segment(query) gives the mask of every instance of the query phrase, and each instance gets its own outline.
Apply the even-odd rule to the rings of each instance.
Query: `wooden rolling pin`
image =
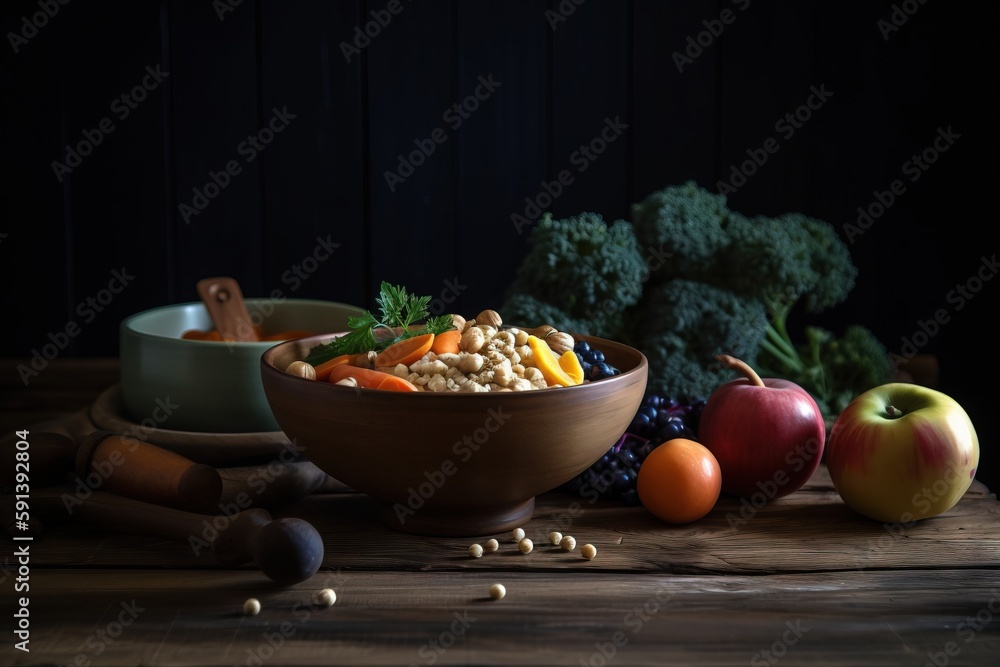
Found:
[[[90,488],[100,488],[133,498],[187,511],[216,514],[236,505],[240,510],[255,507],[275,508],[293,503],[310,494],[343,491],[345,487],[307,460],[272,461],[250,465],[216,468],[192,461],[181,455],[159,446],[106,430],[94,431],[92,427],[85,435],[49,426],[49,430],[31,430],[31,487],[73,484],[82,492]],[[0,485],[11,488],[15,482],[15,438],[5,437],[0,443],[0,460],[7,462],[0,466]]]
[[[223,486],[221,477],[216,469],[205,464],[195,463],[180,455],[152,444],[106,430],[99,430],[88,435],[78,447],[75,457],[75,473],[89,488],[102,488],[132,498],[192,512],[214,513],[218,511]]]
[[[182,510],[213,513],[218,510],[223,488],[222,479],[215,469],[205,464],[194,463],[185,457],[155,445],[109,431],[102,430],[89,433],[79,444],[66,433],[31,431],[30,441],[31,487],[37,487],[74,482],[69,478],[75,473],[78,478],[75,483],[79,491],[101,488],[134,498]],[[0,471],[0,484],[10,488],[16,481],[14,461],[15,441],[6,437],[0,445],[4,462]]]
[[[324,547],[322,539],[315,527],[304,519],[288,517],[275,520],[268,511],[260,508],[251,508],[232,515],[208,515],[173,509],[103,491],[94,491],[85,497],[75,495],[72,514],[117,532],[160,538],[190,544],[198,556],[201,548],[210,551],[221,565],[232,566],[254,563],[269,578],[278,584],[289,585],[304,581],[317,572],[323,561]],[[52,492],[45,495],[35,494],[42,509],[65,516],[63,493]]]

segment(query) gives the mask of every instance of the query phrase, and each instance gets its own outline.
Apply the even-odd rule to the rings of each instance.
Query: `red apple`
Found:
[[[881,521],[907,523],[941,514],[955,505],[968,489],[974,479],[979,459],[979,444],[977,434],[967,413],[954,399],[936,390],[910,383],[889,383],[864,392],[853,400],[838,417],[831,430],[827,451],[827,466],[836,489],[847,505],[862,515]]]
[[[759,496],[762,503],[790,494],[803,486],[817,469],[822,458],[826,436],[824,418],[814,399],[808,392],[794,382],[775,378],[761,379],[755,371],[742,361],[727,355],[717,355],[719,361],[747,376],[720,385],[709,397],[699,421],[698,439],[715,455],[721,468],[723,492],[735,496]]]

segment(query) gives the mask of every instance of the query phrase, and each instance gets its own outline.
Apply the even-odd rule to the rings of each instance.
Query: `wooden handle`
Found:
[[[211,513],[218,513],[222,490],[222,479],[215,469],[205,464],[196,463],[178,454],[157,446],[109,431],[101,430],[91,434],[81,443],[76,456],[76,473],[91,488],[99,487],[133,498],[187,511]]]
[[[250,319],[239,284],[236,280],[230,277],[212,277],[200,280],[197,284],[196,288],[209,313],[214,325],[224,340],[237,341],[257,341],[258,337]]]
[[[282,518],[274,521],[268,511],[261,509],[250,509],[231,515],[208,515],[173,509],[103,491],[95,491],[85,498],[77,497],[72,510],[88,520],[115,531],[161,538],[193,545],[206,545],[222,565],[239,565],[254,562],[264,574],[277,583],[287,585],[304,581],[317,572],[325,555],[322,537],[311,524],[299,518]]]

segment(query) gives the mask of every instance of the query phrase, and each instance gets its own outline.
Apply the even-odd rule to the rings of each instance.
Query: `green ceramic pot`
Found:
[[[183,332],[190,329],[208,330],[214,327],[203,302],[194,302],[159,307],[130,316],[120,324],[121,391],[128,416],[140,424],[152,419],[158,428],[179,431],[225,433],[280,431],[263,392],[260,372],[260,357],[279,341],[240,343],[181,339]],[[303,299],[293,300],[245,299],[253,324],[261,324],[266,332],[305,330],[321,334],[331,334],[346,331],[348,317],[360,315],[363,311],[358,307],[336,302]]]

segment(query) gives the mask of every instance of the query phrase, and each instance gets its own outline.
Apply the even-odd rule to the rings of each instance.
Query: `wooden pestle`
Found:
[[[88,520],[119,532],[163,538],[194,545],[203,543],[209,547],[219,563],[225,565],[239,565],[254,562],[269,579],[283,585],[290,585],[304,581],[317,572],[324,557],[324,543],[316,528],[303,519],[286,517],[275,520],[265,509],[253,508],[230,515],[207,515],[168,508],[102,491],[95,491],[85,498],[81,498],[73,510]]]
[[[195,463],[185,457],[164,448],[107,430],[99,430],[88,435],[79,446],[75,459],[76,473],[85,484],[93,488],[102,488],[132,498],[186,511],[213,513],[218,511],[223,487],[221,477],[216,469],[205,464]]]

